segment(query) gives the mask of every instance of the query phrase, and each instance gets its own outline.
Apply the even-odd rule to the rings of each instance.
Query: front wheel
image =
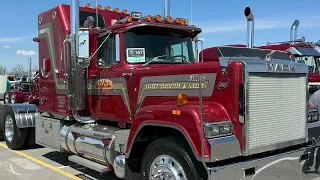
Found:
[[[201,179],[195,167],[191,157],[187,152],[186,148],[180,145],[180,143],[171,139],[158,139],[151,143],[145,152],[142,161],[141,171],[141,175],[143,180],[159,179],[164,180],[172,180],[170,179],[179,180],[199,180]]]

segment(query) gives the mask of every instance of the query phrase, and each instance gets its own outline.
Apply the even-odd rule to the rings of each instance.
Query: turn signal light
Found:
[[[182,93],[181,93],[177,95],[176,100],[177,106],[179,106],[186,105],[188,101],[188,98],[186,94]]]
[[[106,5],[105,10],[110,11],[111,7],[109,6],[107,6]]]
[[[101,10],[102,6],[100,4],[99,6],[98,4],[97,9]]]
[[[86,3],[85,7],[88,8],[90,8],[90,3]]]

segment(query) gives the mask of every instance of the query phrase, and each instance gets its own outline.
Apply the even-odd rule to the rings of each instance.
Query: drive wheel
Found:
[[[4,124],[4,113],[5,109],[4,111],[4,105],[0,104],[0,139],[1,141],[4,140],[4,126],[3,128]]]
[[[199,180],[201,179],[192,161],[190,156],[187,152],[185,148],[176,141],[169,139],[164,138],[164,139],[155,140],[155,141],[151,143],[145,152],[142,161],[141,171],[141,175],[143,180]]]
[[[22,147],[23,147],[28,132],[27,130],[29,129],[25,128],[20,128],[20,129],[17,127],[15,117],[11,107],[7,106],[4,106],[5,110],[4,115],[5,119],[4,120],[4,138],[9,149],[18,149]]]

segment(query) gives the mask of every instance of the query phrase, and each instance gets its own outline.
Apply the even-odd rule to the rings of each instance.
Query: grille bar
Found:
[[[261,152],[267,150],[271,150],[304,142],[307,134],[306,123],[306,118],[307,114],[306,105],[307,80],[305,74],[287,74],[289,73],[282,74],[278,73],[274,74],[268,73],[250,73],[248,77],[249,79],[247,95],[248,99],[248,111],[247,113],[248,117],[246,121],[247,125],[246,139],[247,139],[246,149],[249,154]]]

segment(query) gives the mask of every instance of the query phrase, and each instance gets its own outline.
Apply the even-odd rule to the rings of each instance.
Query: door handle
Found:
[[[95,74],[91,74],[90,77],[92,78],[96,78],[98,76]]]
[[[122,72],[122,77],[128,78],[132,76],[132,72],[129,73],[127,72],[123,73]]]

